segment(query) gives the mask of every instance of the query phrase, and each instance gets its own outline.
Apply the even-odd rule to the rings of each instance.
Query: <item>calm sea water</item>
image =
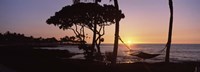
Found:
[[[142,51],[143,52],[149,53],[152,54],[162,54],[154,58],[145,60],[145,62],[161,62],[165,60],[165,51],[160,51],[166,46],[163,44],[133,44],[135,45],[130,45],[131,51],[123,45],[119,45],[118,54],[118,59],[117,57],[118,62],[132,63],[135,62],[141,61],[140,58],[136,57],[137,56],[133,56],[129,55],[132,53],[136,53],[135,54]],[[200,61],[200,44],[174,44],[171,46],[170,57],[170,61],[174,62],[189,61]],[[83,53],[83,51],[78,49],[78,46],[64,46],[62,47],[43,47],[43,49],[53,49],[68,50],[72,52],[79,53]],[[103,44],[102,46],[101,44],[101,49],[102,53],[108,52],[112,52],[113,48],[113,45],[111,44]],[[73,58],[83,59],[84,58],[83,55],[79,55],[72,57]]]

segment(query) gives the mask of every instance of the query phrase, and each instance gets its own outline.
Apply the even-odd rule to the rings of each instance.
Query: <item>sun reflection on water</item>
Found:
[[[121,52],[123,53],[118,55],[124,55],[120,57],[122,57],[122,58],[120,62],[125,63],[133,63],[141,61],[140,60],[140,59],[137,58],[137,57],[130,55],[133,54],[137,54],[140,49],[140,48],[137,47],[137,44],[125,44],[127,45],[126,47],[123,43],[120,47],[120,52]]]

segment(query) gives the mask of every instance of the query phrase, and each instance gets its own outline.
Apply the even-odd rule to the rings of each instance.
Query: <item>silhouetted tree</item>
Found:
[[[0,43],[2,43],[4,39],[3,33],[2,35],[0,32]]]
[[[76,38],[73,36],[72,37],[71,35],[70,40],[75,41]]]
[[[42,43],[57,43],[57,39],[54,37],[50,38],[46,38],[46,39],[41,37],[37,38],[35,38],[32,36],[29,37],[24,35],[24,34],[17,33],[13,32],[15,33],[10,33],[8,30],[6,33],[2,34],[0,34],[0,44],[5,45],[9,45],[7,46],[14,45],[22,45],[26,46],[24,45],[35,46],[39,46],[41,42]]]
[[[61,43],[62,42],[69,42],[70,40],[68,36],[64,36],[66,37],[60,38]]]
[[[167,48],[166,53],[165,62],[169,62],[170,51],[171,43],[172,36],[173,22],[173,2],[174,1],[170,0],[169,1],[170,15],[169,28],[168,41],[166,46]]]
[[[106,5],[102,6],[98,4],[94,3],[79,3],[68,6],[63,7],[63,9],[58,12],[55,13],[55,16],[50,17],[47,21],[47,24],[52,24],[59,27],[61,29],[71,29],[74,33],[81,41],[85,41],[85,35],[84,28],[87,28],[91,30],[96,36],[96,34],[99,35],[98,38],[97,38],[93,36],[93,40],[96,41],[92,43],[95,44],[99,44],[104,40],[101,37],[105,34],[104,32],[105,26],[108,26],[114,23],[115,23],[115,17],[119,14],[116,14],[120,12],[114,6],[110,5]],[[87,49],[91,49],[91,52],[93,53],[92,51],[95,48],[93,47],[94,48],[89,48]],[[123,16],[125,15],[121,14],[121,18],[125,17]],[[100,28],[98,28],[94,26],[98,26]],[[96,42],[99,41],[99,43]],[[84,47],[86,46],[81,46]],[[83,44],[85,44],[84,42]]]
[[[58,40],[54,37],[50,38],[43,39],[47,42],[57,42]]]
[[[75,4],[80,3],[80,0],[73,0],[73,4]]]
[[[66,36],[62,38],[60,38],[61,43],[62,42],[65,42],[71,44],[69,43],[76,44],[80,43],[80,40],[76,38],[78,37],[72,36],[70,37]]]
[[[116,64],[117,55],[118,47],[119,31],[119,23],[120,19],[121,19],[119,15],[120,15],[118,11],[117,13],[116,11],[117,15],[115,18],[116,23],[115,28],[115,36],[114,43],[113,56],[111,63],[114,64]],[[119,10],[119,8],[118,1],[116,0],[114,0],[114,4],[116,9]]]

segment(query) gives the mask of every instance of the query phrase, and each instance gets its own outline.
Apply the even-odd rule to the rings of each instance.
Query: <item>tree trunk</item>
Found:
[[[94,24],[94,28],[93,35],[92,48],[91,53],[92,51],[92,55],[94,53],[96,41],[96,30],[97,26],[98,25]]]
[[[170,0],[169,1],[170,15],[169,28],[168,39],[167,46],[166,44],[167,48],[166,53],[165,62],[169,63],[167,62],[169,62],[170,54],[171,41],[172,37],[173,21],[173,2],[174,1]]]
[[[116,20],[115,31],[115,35],[114,46],[112,59],[111,63],[113,64],[117,64],[116,63],[117,58],[118,46],[119,32],[119,21],[120,21],[119,17],[116,17],[115,22]],[[116,0],[114,0],[114,4],[118,12],[119,9],[118,2],[117,0]]]
[[[97,53],[100,54],[101,54],[100,46],[101,42],[100,38],[101,40],[101,36],[100,34],[96,41]],[[97,42],[98,40],[98,44]]]
[[[96,32],[97,28],[97,24],[95,22],[94,27],[93,35],[92,48],[91,53],[94,54],[95,47],[96,41],[96,36],[97,30]],[[95,4],[98,4],[98,0],[95,0]]]

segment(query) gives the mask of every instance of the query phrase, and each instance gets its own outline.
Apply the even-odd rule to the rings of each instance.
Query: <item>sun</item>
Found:
[[[122,40],[121,43],[123,43],[127,45],[128,46],[132,46],[136,44],[141,43],[139,40],[139,38],[135,37],[122,37],[121,40]]]
[[[134,43],[130,40],[129,39],[126,43],[129,45],[132,45]]]

